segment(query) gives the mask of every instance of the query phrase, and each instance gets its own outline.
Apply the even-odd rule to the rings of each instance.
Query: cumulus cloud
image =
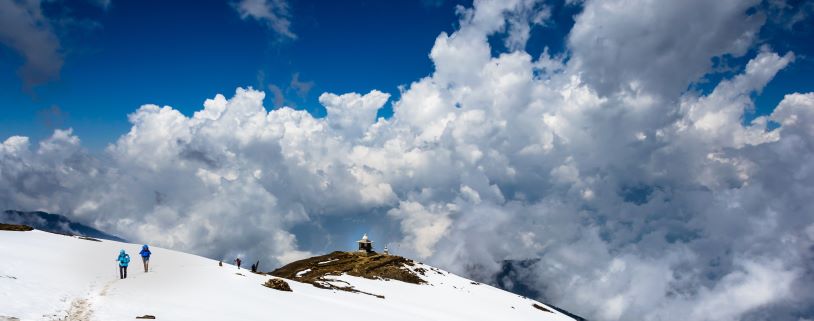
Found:
[[[287,0],[241,0],[233,5],[242,19],[246,19],[251,18],[265,24],[268,28],[272,30],[282,37],[290,39],[296,39],[297,37],[291,30],[291,16]]]
[[[363,96],[355,93],[346,94],[339,96],[334,94],[326,93],[322,94],[319,98],[320,102],[332,116],[326,120],[328,125],[334,129],[336,133],[341,133],[347,137],[360,137],[369,126],[375,122],[377,111],[390,99],[388,94],[375,90]]]
[[[765,15],[761,12],[750,13],[749,9],[759,4],[759,0],[739,1],[711,1],[698,0],[671,2],[657,2],[642,0],[627,0],[595,1],[587,0],[568,38],[569,46],[573,52],[574,66],[581,71],[584,80],[592,83],[593,87],[603,94],[616,90],[645,90],[658,93],[673,94],[681,92],[692,82],[708,71],[711,64],[711,57],[727,54],[742,56],[753,42],[765,20]]]
[[[475,1],[473,8],[459,8],[460,29],[439,35],[430,53],[436,71],[403,89],[391,119],[375,119],[376,110],[391,101],[388,94],[373,90],[368,93],[322,94],[318,100],[329,111],[323,119],[291,108],[267,109],[262,104],[265,93],[240,87],[230,99],[220,94],[205,102],[203,108],[189,117],[168,106],[144,105],[128,117],[133,126],[101,155],[88,154],[71,130],[59,131],[34,147],[26,137],[12,136],[0,144],[0,203],[8,208],[39,209],[65,214],[120,236],[217,257],[244,255],[267,258],[277,265],[324,249],[349,248],[335,237],[365,228],[397,252],[485,281],[500,271],[504,260],[532,260],[515,268],[525,285],[539,290],[543,299],[593,320],[787,320],[810,319],[814,225],[811,201],[814,185],[814,93],[788,93],[771,114],[743,123],[745,112],[753,108],[752,99],[783,69],[793,65],[794,54],[756,47],[754,37],[764,20],[749,2],[684,2],[677,4],[635,1],[586,1],[569,38],[569,56],[530,56],[520,46],[494,55],[488,39],[522,22],[533,25],[539,3],[520,1]],[[726,54],[748,55],[749,61],[737,74],[717,82],[708,94],[684,89],[710,71],[709,59]],[[655,22],[684,24],[688,16],[699,21],[680,33]]]

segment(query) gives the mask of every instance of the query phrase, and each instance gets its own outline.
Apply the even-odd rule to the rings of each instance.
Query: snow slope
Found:
[[[98,242],[34,230],[29,232],[0,231],[0,320],[130,320],[145,314],[154,315],[159,320],[354,320],[444,320],[574,320],[543,304],[436,269],[425,277],[429,284],[419,285],[397,281],[373,280],[345,275],[337,277],[338,282],[348,282],[361,291],[382,295],[384,299],[360,293],[320,289],[308,284],[287,280],[294,292],[283,292],[261,286],[270,276],[254,274],[227,264],[220,268],[216,261],[193,255],[159,248],[152,248],[151,272],[144,274],[138,254],[141,245],[107,241]],[[120,281],[115,260],[120,249],[125,249],[133,258],[127,279]],[[539,311],[533,304],[544,307],[552,312]]]

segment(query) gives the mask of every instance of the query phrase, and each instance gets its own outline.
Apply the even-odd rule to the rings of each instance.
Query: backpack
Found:
[[[125,255],[122,261],[124,264],[128,264],[130,262],[130,258],[129,254],[125,254]]]

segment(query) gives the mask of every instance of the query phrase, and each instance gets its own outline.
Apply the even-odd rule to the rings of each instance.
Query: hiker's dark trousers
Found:
[[[142,257],[143,260],[144,272],[148,272],[149,261],[149,257]]]
[[[127,266],[121,266],[119,267],[120,279],[123,279],[127,277]]]

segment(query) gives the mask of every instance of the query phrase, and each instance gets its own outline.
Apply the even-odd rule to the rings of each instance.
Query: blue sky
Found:
[[[442,31],[452,32],[457,19],[452,1],[437,4],[414,1],[393,1],[291,2],[292,29],[297,39],[284,39],[257,21],[243,20],[229,2],[211,1],[196,2],[193,9],[185,2],[163,1],[114,2],[106,9],[79,1],[70,1],[63,6],[70,8],[72,16],[93,21],[94,27],[72,27],[64,30],[62,40],[65,62],[58,79],[35,87],[33,95],[25,92],[16,71],[24,61],[17,53],[4,46],[0,52],[0,95],[4,97],[0,122],[0,136],[26,135],[36,139],[48,136],[56,124],[61,128],[72,127],[89,148],[101,148],[129,129],[126,115],[143,104],[171,105],[188,115],[200,108],[204,100],[220,93],[231,95],[238,86],[251,86],[268,91],[267,84],[275,84],[285,92],[295,73],[301,82],[313,82],[313,87],[303,98],[293,89],[286,91],[286,104],[306,109],[321,117],[326,111],[316,100],[321,92],[366,92],[376,89],[397,95],[399,86],[431,74],[432,64],[427,55],[437,35]],[[273,107],[273,99],[268,92],[265,106]],[[60,115],[54,116],[53,107],[58,106]],[[67,9],[55,8],[59,13]]]
[[[31,92],[24,90],[16,71],[24,62],[22,57],[8,46],[0,46],[0,96],[4,97],[0,122],[0,136],[25,135],[37,140],[48,136],[56,128],[72,128],[88,148],[99,150],[128,130],[127,115],[143,104],[170,105],[188,115],[201,107],[202,101],[219,93],[231,95],[238,86],[252,86],[267,92],[265,104],[268,108],[276,107],[268,84],[279,86],[285,97],[284,104],[306,110],[321,118],[326,110],[316,101],[320,93],[367,92],[376,88],[399,98],[399,85],[406,85],[430,74],[434,68],[427,54],[439,32],[454,32],[458,18],[454,10],[457,5],[470,6],[472,1],[374,1],[370,0],[329,2],[294,1],[290,3],[291,29],[297,39],[284,38],[256,20],[240,18],[231,1],[199,1],[191,8],[188,3],[172,1],[113,2],[105,8],[88,1],[76,0],[49,4],[43,8],[47,17],[73,21],[55,28],[61,44],[64,64],[56,79],[34,87]],[[779,31],[777,25],[769,23],[762,30],[763,41],[779,51],[793,50],[799,59],[783,72],[756,98],[756,115],[768,114],[788,90],[805,91],[814,87],[811,40],[813,28],[810,23],[797,23],[792,33]],[[564,52],[567,35],[580,8],[551,1],[552,18],[545,26],[534,26],[526,50],[535,57],[547,46],[552,53]],[[308,92],[299,92],[290,85],[295,73],[299,82],[312,85]],[[392,113],[389,103],[380,111],[379,116],[388,117]],[[501,41],[492,41],[493,49],[499,52]],[[697,85],[701,90],[713,88],[711,83]],[[736,68],[720,77],[739,72]]]

